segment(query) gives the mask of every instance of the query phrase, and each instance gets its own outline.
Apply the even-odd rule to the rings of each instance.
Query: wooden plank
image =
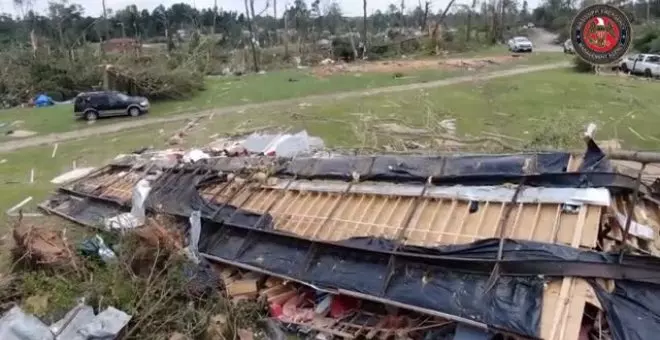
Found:
[[[527,205],[525,205],[522,203],[518,203],[517,213],[516,214],[513,220],[512,225],[512,226],[506,229],[508,232],[508,236],[504,236],[513,239],[517,239],[516,233],[518,229],[518,226],[520,222],[521,216],[523,213],[523,211],[528,212],[530,211],[531,206]]]
[[[283,285],[274,286],[263,290],[259,292],[260,297],[261,296],[265,296],[269,298],[277,296],[283,293],[284,293],[288,292],[292,290],[291,287],[281,284]]]
[[[555,311],[552,323],[552,328],[550,332],[549,340],[554,340],[556,335],[560,334],[559,329],[564,310],[569,301],[568,297],[570,289],[573,284],[573,278],[567,277],[563,277],[558,300],[558,307]],[[577,223],[575,227],[571,244],[572,247],[578,247],[586,221],[586,216],[588,208],[586,206],[582,206],[579,211]],[[584,303],[581,308],[584,309]],[[558,340],[562,340],[564,339],[558,338]]]
[[[318,236],[318,239],[325,240],[329,240],[333,230],[337,227],[338,221],[350,205],[350,199],[345,198],[350,196],[350,194],[345,195],[337,194],[336,197],[335,203],[331,209],[332,210],[336,208],[336,213],[331,217],[326,217],[331,219],[326,223],[325,227],[320,223],[311,238],[314,239]],[[323,227],[323,230],[320,229]]]
[[[290,230],[290,232],[294,234],[298,234],[298,230],[300,226],[304,224],[307,220],[311,220],[310,213],[313,209],[317,207],[318,200],[322,197],[323,193],[311,193],[311,192],[307,194],[315,197],[311,202],[305,202],[307,206],[303,213],[297,216],[298,220]]]
[[[278,294],[267,299],[268,304],[283,304],[287,301],[296,296],[297,292],[297,291],[293,290],[289,290],[289,291]]]
[[[257,281],[259,280],[253,279],[242,279],[233,282],[227,286],[227,293],[230,297],[234,297],[240,295],[256,295],[258,291],[257,286]]]
[[[443,241],[443,237],[451,220],[451,218],[454,213],[455,209],[457,205],[457,200],[452,198],[452,202],[448,212],[447,213],[439,231],[434,232],[438,234],[434,243],[435,244],[441,244]]]
[[[321,226],[326,219],[330,213],[331,209],[334,204],[332,198],[336,195],[330,194],[324,194],[323,200],[321,204],[318,204],[318,208],[313,212],[316,218],[312,220],[302,232],[300,235],[304,237],[309,237],[308,232],[313,226]]]
[[[362,223],[366,215],[371,211],[369,211],[376,199],[377,195],[370,195],[369,199],[365,207],[361,209],[361,213],[359,215],[356,219],[352,219],[356,224],[356,228],[348,228],[341,230],[341,233],[339,239],[349,238],[354,236],[361,235],[364,229],[369,230],[370,226],[365,227]]]
[[[437,204],[432,204],[430,208],[431,210],[432,208],[433,213],[431,217],[428,221],[428,229],[427,227],[426,232],[424,235],[421,239],[421,245],[426,246],[427,246],[431,243],[427,241],[429,240],[429,236],[432,232],[433,229],[435,225],[435,222],[438,216],[439,211],[442,211],[443,201],[442,199],[435,200],[437,199],[433,199],[433,202],[437,202]]]
[[[384,209],[388,203],[389,198],[386,196],[382,197],[379,197],[377,200],[381,201],[380,207],[378,208],[376,213],[372,215],[370,219],[368,221],[369,225],[363,236],[367,236],[372,235],[372,230],[376,225],[378,218],[383,215],[382,214]]]
[[[570,293],[570,301],[568,307],[564,313],[559,339],[566,340],[578,339],[582,322],[586,300],[586,296],[588,283],[584,280],[575,278],[573,280],[573,286]]]
[[[475,235],[479,236],[483,228],[483,226],[487,212],[490,207],[490,201],[486,201],[482,208],[481,209],[482,211],[480,215],[479,222],[478,222],[476,230],[474,234]],[[472,239],[474,240],[472,241],[476,241],[478,237],[476,237]]]
[[[401,196],[397,196],[397,197],[393,204],[394,205],[389,208],[389,213],[385,215],[387,216],[383,221],[381,224],[381,227],[377,234],[373,235],[376,236],[382,237],[385,233],[386,230],[389,225],[389,223],[393,216],[401,200]]]
[[[349,229],[353,224],[353,218],[359,211],[359,209],[363,202],[366,196],[365,194],[352,194],[347,198],[348,204],[350,201],[350,208],[346,215],[337,215],[337,218],[340,220],[339,225],[331,229],[328,238],[329,240],[336,241],[340,240],[341,235],[345,229]],[[355,202],[356,197],[360,198]]]
[[[538,226],[541,213],[541,208],[542,206],[539,202],[537,205],[536,213],[535,213],[532,225],[530,228],[529,240],[533,240],[537,227]]]
[[[423,224],[419,223],[422,218],[423,214],[427,212],[427,206],[430,199],[424,197],[420,207],[415,212],[413,216],[409,227],[404,236],[407,244],[421,245],[421,235],[423,234],[423,230],[419,228]]]

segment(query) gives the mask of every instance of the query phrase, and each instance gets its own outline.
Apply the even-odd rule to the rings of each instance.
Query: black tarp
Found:
[[[595,289],[598,297],[606,313],[607,320],[615,340],[648,340],[660,338],[660,285],[636,282],[632,282],[627,280],[617,280],[614,292],[609,293],[601,286],[595,282],[591,282]]]
[[[203,254],[259,268],[263,270],[299,280],[318,287],[330,289],[342,289],[470,319],[500,329],[505,329],[522,335],[536,337],[542,305],[543,279],[538,276],[504,277],[496,282],[491,294],[486,291],[489,274],[462,273],[450,268],[411,261],[399,261],[391,269],[388,265],[388,257],[378,253],[371,253],[339,246],[321,248],[311,252],[309,241],[283,236],[255,233],[245,229],[224,227],[218,223],[208,220],[203,222],[199,248]],[[389,284],[384,283],[392,270]],[[363,245],[363,239],[353,246]]]
[[[308,179],[327,178],[350,179],[354,173],[359,174],[360,178],[366,180],[401,181],[426,181],[428,177],[447,177],[489,175],[522,175],[530,172],[537,173],[556,173],[565,172],[569,161],[570,154],[559,152],[551,153],[488,155],[410,156],[396,156],[390,155],[339,157],[335,158],[299,158],[291,160],[280,169],[276,174]]]

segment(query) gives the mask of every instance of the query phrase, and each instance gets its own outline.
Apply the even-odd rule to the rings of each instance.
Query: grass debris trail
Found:
[[[240,77],[207,77],[207,89],[190,100],[153,103],[151,113],[139,119],[149,119],[167,117],[209,109],[266,102],[315,95],[327,94],[433,81],[469,74],[521,67],[521,65],[538,65],[565,60],[563,55],[556,53],[539,53],[514,59],[505,63],[488,65],[477,70],[461,66],[441,66],[442,59],[434,59],[438,67],[425,69],[413,69],[403,72],[403,77],[395,77],[395,72],[338,72],[327,76],[319,77],[310,69],[277,71],[264,74],[251,74]],[[70,131],[115,124],[123,119],[102,119],[91,125],[83,121],[74,120],[72,106],[63,104],[44,108],[18,108],[0,111],[0,123],[20,123],[11,129],[22,129],[36,132],[40,135]],[[16,140],[3,134],[0,141]],[[0,129],[1,133],[10,127],[6,126]],[[393,63],[402,63],[406,61],[393,61]]]

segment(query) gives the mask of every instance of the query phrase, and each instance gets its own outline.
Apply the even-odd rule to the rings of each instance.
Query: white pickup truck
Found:
[[[619,69],[624,72],[629,72],[632,74],[638,74],[643,75],[647,77],[660,77],[660,55],[652,54],[635,54],[624,57],[619,63]]]

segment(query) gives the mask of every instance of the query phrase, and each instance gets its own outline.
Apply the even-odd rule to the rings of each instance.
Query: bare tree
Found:
[[[251,47],[253,58],[253,64],[255,72],[260,72],[258,61],[256,50],[255,41],[255,37],[252,22],[251,12],[253,16],[254,13],[254,0],[244,0],[245,5],[246,17],[250,37],[249,38],[249,42]],[[250,10],[252,7],[252,12]]]
[[[423,30],[426,28],[429,10],[430,8],[430,1],[425,1],[424,12],[422,20],[422,24],[420,29]],[[421,6],[421,1],[420,3],[420,8]]]
[[[363,58],[366,58],[367,42],[368,38],[368,34],[367,9],[367,0],[363,0],[363,49],[362,54]]]
[[[213,14],[212,25],[211,31],[212,33],[213,38],[215,38],[215,29],[217,17],[218,8],[217,4],[217,0],[214,0]]]
[[[284,32],[283,36],[284,44],[284,48],[285,60],[289,60],[289,35],[288,16],[287,5],[285,4],[283,19],[284,23]]]
[[[466,31],[466,40],[468,43],[471,39],[472,33],[472,17],[475,10],[477,4],[477,0],[472,0],[472,4],[470,8],[468,8],[467,24]]]

